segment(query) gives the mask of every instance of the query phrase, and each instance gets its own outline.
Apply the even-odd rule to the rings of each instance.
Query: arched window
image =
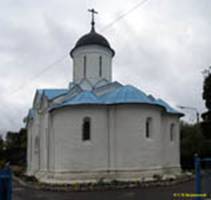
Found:
[[[152,119],[153,118],[149,117],[146,119],[145,130],[145,134],[146,138],[150,138],[152,135]]]
[[[99,59],[99,76],[102,77],[102,56],[100,56]]]
[[[173,122],[170,126],[170,140],[171,142],[174,141],[175,137],[175,125]]]
[[[87,59],[85,55],[83,58],[83,75],[85,79],[86,77],[86,73]]]
[[[82,131],[82,140],[85,141],[90,140],[91,139],[90,134],[91,136],[91,119],[89,117],[85,117],[83,120]]]

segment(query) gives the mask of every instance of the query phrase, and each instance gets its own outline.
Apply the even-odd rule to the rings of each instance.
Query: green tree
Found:
[[[180,127],[181,133],[181,143],[180,141],[181,149],[181,164],[183,169],[189,169],[194,167],[193,158],[194,158],[194,154],[197,153],[200,155],[204,154],[204,137],[201,132],[199,128],[198,124],[189,124],[182,122],[181,123],[181,129]]]
[[[208,68],[208,69],[204,71],[204,79],[203,90],[202,97],[205,101],[205,104],[208,109],[209,110],[202,114],[203,122],[201,123],[201,127],[203,134],[204,135],[206,139],[210,140],[211,138],[211,67]]]
[[[203,88],[203,92],[202,96],[205,101],[205,104],[208,110],[210,111],[211,109],[211,65],[208,69],[204,70],[203,75],[204,73],[204,81]]]
[[[2,136],[0,134],[0,158],[1,160],[3,156],[4,146],[4,142]]]
[[[6,161],[10,162],[11,164],[24,165],[26,164],[26,143],[27,137],[26,139],[27,134],[26,129],[19,129],[21,130],[17,133],[18,132],[7,132],[5,144],[5,157]]]
[[[3,149],[4,143],[2,136],[0,134],[0,151],[4,150]]]
[[[1,135],[0,136],[0,168],[3,168],[5,163],[4,147],[4,141]]]

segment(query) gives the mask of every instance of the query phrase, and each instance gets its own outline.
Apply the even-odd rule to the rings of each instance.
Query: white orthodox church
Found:
[[[115,54],[107,39],[95,31],[94,20],[92,17],[92,23],[91,31],[79,39],[70,53],[73,63],[73,79],[68,88],[62,89],[38,89],[34,98],[33,105],[25,121],[28,132],[27,163],[27,174],[37,177],[41,182],[52,183],[64,183],[97,181],[103,178],[109,180],[140,180],[144,177],[149,177],[157,174],[180,173],[179,119],[182,115],[162,100],[146,94],[137,88],[131,85],[124,85],[116,81],[112,81],[112,59]]]

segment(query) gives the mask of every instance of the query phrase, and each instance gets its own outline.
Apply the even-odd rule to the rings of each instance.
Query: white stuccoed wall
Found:
[[[47,147],[48,142],[46,136],[47,136],[48,128],[48,103],[46,98],[44,98],[40,105],[36,105],[36,110],[34,118],[28,125],[27,130],[28,134],[27,143],[27,174],[32,175],[30,174],[35,174],[47,170]],[[39,143],[37,147],[35,147],[35,142],[37,136],[39,140]]]
[[[116,162],[114,166],[117,169],[127,170],[138,169],[136,170],[161,167],[161,133],[161,109],[154,107],[142,105],[117,105],[116,108],[116,112],[114,118],[116,125],[116,129],[113,133],[114,137],[113,141],[117,144],[114,145],[116,154],[114,159]],[[152,117],[152,134],[150,138],[145,138],[145,124],[147,117]]]
[[[106,111],[105,107],[97,106],[76,106],[74,107],[61,109],[53,112],[52,119],[53,131],[55,135],[55,170],[59,172],[60,171],[82,171],[107,170],[107,127]],[[84,117],[91,117],[91,141],[82,141],[82,123]]]
[[[162,140],[164,144],[162,147],[163,165],[163,167],[180,167],[180,138],[179,121],[178,117],[173,115],[172,115],[167,114],[162,117]],[[175,136],[173,141],[170,141],[170,128],[172,123],[175,124]]]
[[[35,174],[38,170],[39,172],[39,158],[40,154],[39,149],[36,149],[35,146],[35,138],[38,137],[39,137],[39,126],[40,126],[38,118],[36,117],[33,121],[28,128],[28,142],[30,146],[28,148],[30,149],[27,152],[29,153],[28,157],[30,160],[30,164],[28,166],[28,173]]]
[[[73,53],[73,80],[75,83],[79,83],[83,78],[84,80],[84,72],[83,74],[84,68],[84,56],[86,56],[87,63],[86,72],[86,78],[93,84],[97,83],[100,80],[105,79],[109,81],[113,80],[112,79],[112,52],[107,48],[102,47],[97,45],[90,45],[88,46],[78,47]],[[99,57],[102,56],[102,77],[99,76]]]
[[[75,181],[96,180],[102,177],[109,177],[112,179],[122,179],[139,178],[144,175],[160,173],[171,171],[171,167],[179,169],[179,124],[178,117],[167,114],[162,108],[148,105],[131,104],[125,105],[115,105],[109,106],[85,105],[68,107],[53,111],[51,114],[51,126],[49,138],[50,147],[49,152],[49,173],[56,183],[60,180],[69,181]],[[82,141],[82,123],[84,117],[91,117],[91,141]],[[145,122],[147,117],[151,117],[153,126],[151,138],[145,138]],[[170,124],[175,122],[176,130],[175,141],[170,142]],[[46,179],[41,181],[50,181]]]
[[[42,102],[39,114],[40,116],[40,171],[46,171],[47,169],[47,153],[48,143],[47,139],[48,131],[48,102],[46,97],[44,97]]]
[[[48,143],[46,136],[47,138],[48,124],[47,122],[48,118],[47,119],[48,115],[49,114],[44,113],[41,115],[40,128],[40,170],[44,171],[47,170],[47,148],[48,146],[47,141]]]

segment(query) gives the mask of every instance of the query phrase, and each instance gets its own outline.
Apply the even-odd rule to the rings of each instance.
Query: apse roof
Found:
[[[84,91],[82,92],[76,96],[72,98],[70,100],[66,100],[63,104],[60,105],[73,105],[88,104],[102,104],[102,103],[94,93],[90,91]]]
[[[103,102],[106,104],[110,104],[127,103],[147,103],[151,104],[152,103],[145,93],[138,89],[130,85],[126,85],[126,86],[121,87],[115,90],[110,93],[104,95],[100,98],[102,102]]]
[[[83,91],[78,94],[77,95],[66,100],[60,104],[52,107],[48,110],[52,110],[68,106],[92,104],[95,105],[103,105],[124,104],[148,104],[165,108],[166,112],[173,114],[181,114],[170,106],[170,105],[161,99],[156,99],[152,96],[150,95],[148,96],[143,92],[135,87],[130,85],[125,85],[127,86],[122,86],[119,88],[113,90],[104,95],[98,96],[93,92],[95,91]]]

